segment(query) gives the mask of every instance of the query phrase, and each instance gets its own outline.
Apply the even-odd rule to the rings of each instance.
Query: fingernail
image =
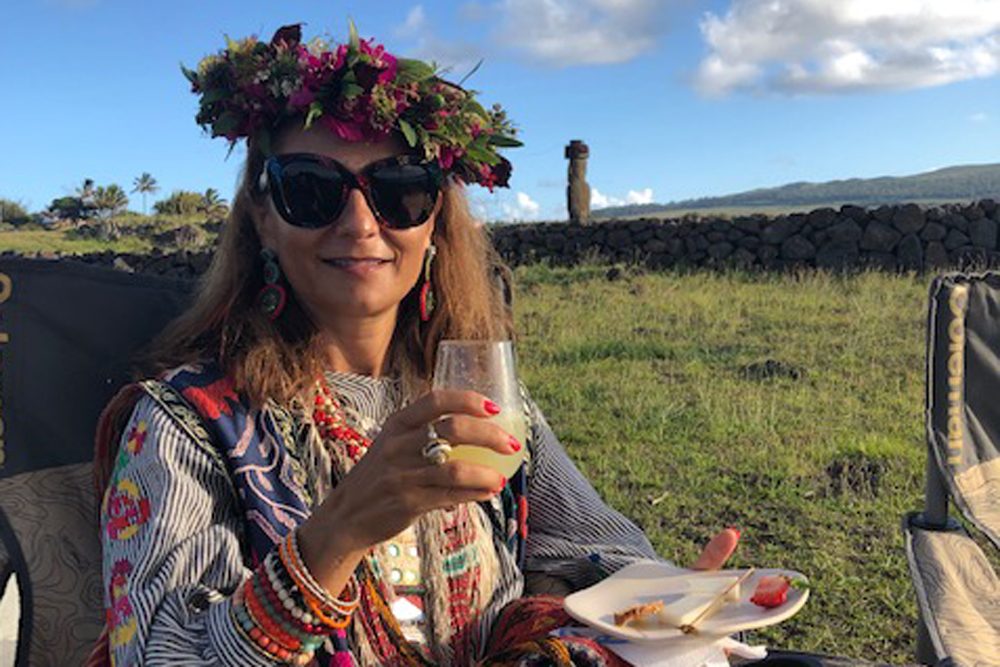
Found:
[[[508,443],[515,453],[516,452],[520,451],[522,447],[521,443],[513,436],[509,436]]]
[[[507,483],[507,478],[502,476],[501,477],[501,483],[498,489],[497,488],[497,493],[500,493],[505,487]]]
[[[484,408],[487,413],[491,415],[497,415],[501,410],[500,406],[490,400],[486,400],[484,403]]]
[[[730,526],[729,529],[735,532],[738,540],[741,536],[741,532],[739,528],[735,526]]]

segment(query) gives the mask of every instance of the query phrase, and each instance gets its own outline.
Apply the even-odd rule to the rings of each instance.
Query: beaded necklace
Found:
[[[334,401],[332,393],[327,383],[321,380],[316,380],[317,392],[314,402],[313,419],[321,436],[328,445],[341,444],[352,462],[356,463],[367,451],[371,444],[371,440],[363,436],[347,424],[344,410]]]

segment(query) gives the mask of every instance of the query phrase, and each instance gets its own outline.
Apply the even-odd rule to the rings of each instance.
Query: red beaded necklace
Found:
[[[346,450],[348,456],[352,462],[357,463],[371,445],[371,440],[363,436],[353,428],[347,424],[343,409],[337,404],[329,387],[324,381],[318,379],[316,384],[318,389],[314,402],[313,419],[322,437],[329,443],[341,443]]]

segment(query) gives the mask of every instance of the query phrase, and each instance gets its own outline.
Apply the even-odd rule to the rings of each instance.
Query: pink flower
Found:
[[[335,70],[341,69],[343,67],[346,60],[347,48],[347,44],[340,44],[337,49],[334,63],[333,68]]]
[[[384,68],[377,81],[381,84],[389,83],[395,79],[397,71],[397,59],[389,53],[385,53],[382,58],[382,62]]]
[[[460,148],[454,148],[450,146],[442,146],[439,153],[438,161],[441,167],[446,170],[450,169],[454,163],[455,160],[461,158],[464,154],[464,150]]]
[[[363,141],[366,137],[363,126],[355,122],[343,121],[332,116],[325,115],[320,117],[320,121],[330,130],[334,132],[338,137],[346,141],[353,142]]]

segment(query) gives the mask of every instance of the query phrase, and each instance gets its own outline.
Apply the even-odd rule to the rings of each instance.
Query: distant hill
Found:
[[[594,210],[592,216],[598,218],[627,217],[704,209],[729,209],[822,206],[849,203],[865,206],[906,202],[941,202],[993,198],[1000,199],[1000,164],[949,167],[910,176],[838,180],[821,183],[798,182],[772,188],[764,188],[724,196],[700,198],[662,204],[627,205]]]

